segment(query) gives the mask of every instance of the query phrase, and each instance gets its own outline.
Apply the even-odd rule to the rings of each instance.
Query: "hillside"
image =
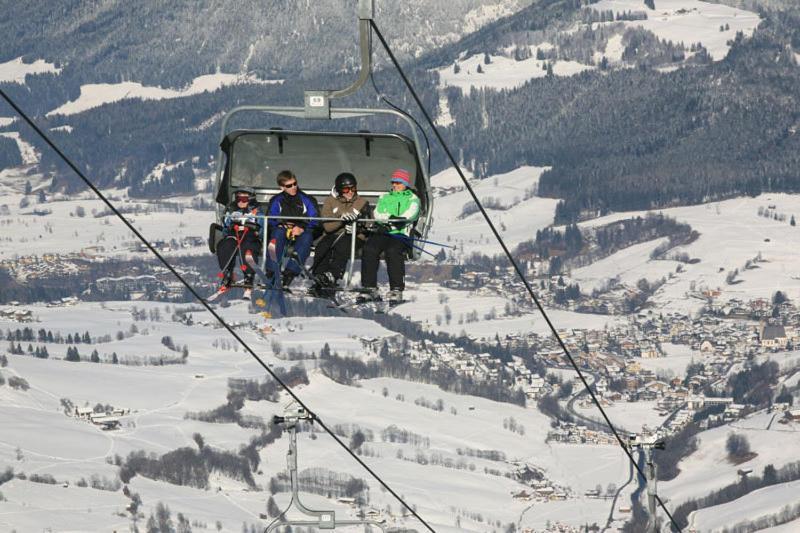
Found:
[[[134,4],[123,1],[99,2],[69,1],[54,6],[45,0],[4,5],[5,16],[0,24],[0,63],[23,56],[30,62],[40,59],[63,66],[65,77],[85,83],[133,81],[162,87],[181,88],[197,76],[222,72],[234,74],[251,73],[263,79],[311,77],[328,72],[353,71],[357,66],[356,2],[334,0],[285,2],[281,0],[248,0],[234,3],[217,1]],[[412,3],[377,2],[376,18],[387,30],[387,36],[404,44],[397,49],[405,57],[411,57],[454,40],[528,4],[532,0],[455,0],[446,3],[426,0]]]

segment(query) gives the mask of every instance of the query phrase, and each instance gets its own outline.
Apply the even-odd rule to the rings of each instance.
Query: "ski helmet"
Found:
[[[251,188],[246,187],[242,187],[234,190],[233,197],[235,202],[237,202],[241,199],[247,199],[248,203],[250,203],[254,201],[256,197],[254,190]]]
[[[354,190],[357,186],[357,181],[355,177],[352,173],[347,172],[343,172],[338,175],[335,179],[335,189],[338,194],[342,194],[343,188],[348,187]]]

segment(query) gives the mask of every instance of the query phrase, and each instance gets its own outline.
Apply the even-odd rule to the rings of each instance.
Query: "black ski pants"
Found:
[[[252,279],[254,272],[243,261],[246,252],[250,251],[258,262],[260,255],[260,250],[261,244],[255,231],[249,230],[243,236],[240,230],[238,239],[236,235],[228,236],[221,240],[217,246],[217,256],[220,268],[224,272],[232,272],[235,267],[238,255],[245,268],[246,276]]]
[[[362,253],[361,274],[362,286],[366,288],[377,288],[377,274],[380,254],[384,253],[391,290],[404,291],[405,262],[407,246],[400,237],[393,237],[383,233],[373,233],[367,239]]]
[[[337,281],[343,278],[350,255],[352,235],[343,232],[341,233],[332,233],[324,235],[316,245],[312,272],[316,277],[329,271]],[[357,247],[361,241],[357,239]]]

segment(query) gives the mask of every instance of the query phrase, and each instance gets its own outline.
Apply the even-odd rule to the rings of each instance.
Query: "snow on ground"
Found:
[[[752,468],[754,473],[760,475],[767,464],[772,464],[777,468],[791,462],[797,461],[797,452],[798,432],[781,424],[774,423],[769,430],[765,429],[774,413],[758,413],[747,419],[702,432],[698,435],[699,445],[697,451],[680,461],[678,466],[681,472],[676,479],[659,483],[659,493],[673,502],[673,507],[690,498],[701,497],[726,485],[739,482],[737,471],[742,468]],[[759,455],[754,458],[738,465],[728,462],[725,443],[730,432],[745,436],[749,442],[751,450]]]
[[[648,9],[641,0],[603,0],[589,7],[601,11],[611,10],[615,13],[630,11],[645,11],[648,16],[648,20],[624,21],[627,27],[640,27],[650,31],[663,40],[670,40],[676,43],[682,42],[688,48],[693,43],[701,42],[711,55],[716,61],[724,58],[729,49],[728,41],[734,39],[736,33],[740,31],[748,38],[760,22],[759,16],[755,13],[720,4],[704,2],[699,0],[656,0],[656,10]],[[727,25],[730,28],[720,32],[720,27]]]
[[[701,531],[719,531],[743,521],[755,521],[762,517],[767,517],[780,513],[785,506],[795,506],[798,502],[798,494],[800,494],[800,480],[771,486],[760,489],[728,503],[698,510],[690,515],[689,527],[694,527]]]
[[[3,237],[0,241],[0,261],[20,256],[51,254],[74,254],[85,253],[91,256],[101,253],[105,257],[127,258],[139,247],[139,242],[126,226],[112,215],[97,218],[93,214],[107,212],[107,207],[90,192],[67,199],[54,198],[47,192],[47,202],[39,204],[36,194],[29,196],[29,206],[19,207],[23,198],[22,189],[27,181],[36,182],[36,177],[13,171],[4,171],[0,176],[0,206],[8,206],[8,215],[0,215]],[[152,242],[195,237],[195,245],[174,249],[162,248],[160,252],[170,255],[196,255],[208,252],[206,241],[209,225],[214,219],[212,211],[195,211],[190,206],[192,197],[173,197],[168,201],[185,205],[184,213],[166,211],[145,213],[145,209],[158,207],[158,203],[124,198],[124,191],[106,190],[106,194],[117,199],[114,205],[125,210],[139,205],[142,210],[141,214],[129,213],[124,216]],[[35,209],[44,212],[43,216],[32,216]],[[83,218],[77,216],[81,208],[85,214]]]
[[[455,122],[450,112],[448,100],[444,93],[440,93],[439,102],[439,114],[437,117],[435,122],[437,126],[445,128],[455,123]]]
[[[434,190],[439,189],[463,189],[464,185],[463,182],[455,169],[449,166],[448,168],[432,176],[430,180]],[[462,171],[469,182],[473,185],[476,181],[473,175],[469,170],[462,168]],[[437,204],[435,213],[438,213],[438,202]],[[444,199],[443,202],[451,202],[447,199]]]
[[[663,40],[684,44],[687,49],[693,44],[701,42],[716,61],[724,58],[729,49],[729,43],[740,30],[748,38],[761,21],[756,13],[719,4],[714,4],[696,0],[659,0],[656,4],[656,10],[650,10],[639,0],[603,0],[590,6],[599,11],[611,10],[615,13],[630,11],[645,11],[649,15],[647,20],[601,23],[595,25],[623,24],[627,27],[640,27],[650,31]],[[458,87],[467,92],[474,88],[511,89],[522,86],[529,80],[546,76],[546,61],[536,60],[536,49],[549,44],[545,43],[531,47],[531,57],[520,61],[504,55],[490,55],[486,64],[484,54],[476,54],[457,61],[458,73],[454,63],[438,69],[441,87],[451,86]],[[573,61],[557,61],[552,64],[554,76],[570,76],[596,67]],[[609,39],[604,52],[597,52],[597,62],[604,56],[611,62],[621,62],[623,49],[621,35],[614,35]],[[727,27],[723,32],[719,27]]]
[[[571,277],[581,285],[582,292],[590,293],[594,289],[606,285],[609,279],[609,273],[619,277],[620,282],[634,287],[637,281],[642,278],[653,280],[668,276],[675,271],[678,262],[665,260],[652,261],[649,256],[653,250],[668,240],[664,238],[631,246],[603,259],[573,271]]]
[[[670,253],[686,252],[691,258],[700,259],[699,263],[682,265],[684,273],[674,272],[674,278],[656,292],[653,301],[658,309],[692,314],[704,304],[703,300],[686,297],[693,284],[698,291],[704,288],[718,288],[722,291],[721,300],[769,298],[779,289],[793,299],[800,298],[800,252],[796,245],[800,229],[789,224],[790,216],[800,213],[800,195],[769,193],[753,198],[739,198],[706,204],[665,209],[656,211],[689,225],[701,235],[691,244],[675,248]],[[593,265],[576,271],[579,275],[588,271],[593,279],[613,276],[619,271],[621,262],[627,280],[646,278],[652,281],[664,275],[659,266],[662,262],[676,267],[673,261],[652,261],[645,252],[647,245],[640,245],[636,252],[623,251],[604,260],[605,270]],[[624,212],[584,222],[580,226],[599,226],[615,221],[644,215],[648,212]],[[759,207],[787,217],[782,221],[757,215]],[[736,284],[728,285],[725,278],[735,269],[739,270]],[[753,263],[756,268],[745,270],[747,260],[754,260],[759,253],[764,261]]]
[[[441,87],[451,86],[457,87],[468,93],[472,88],[479,89],[487,88],[498,89],[513,89],[521,86],[531,79],[545,77],[547,73],[545,67],[547,62],[535,58],[535,47],[531,47],[533,56],[527,59],[519,61],[505,56],[490,55],[491,63],[484,63],[484,54],[474,55],[458,62],[460,70],[457,74],[452,64],[438,70]],[[595,68],[575,61],[560,60],[552,63],[553,74],[557,76],[571,76]],[[479,65],[483,72],[477,72]]]
[[[332,351],[337,351],[341,357],[361,357],[364,351],[363,346],[359,339],[360,335],[378,338],[396,336],[395,332],[386,329],[371,321],[347,317],[318,317],[313,319],[305,318],[293,318],[268,321],[275,329],[274,334],[267,336],[266,340],[274,339],[279,340],[283,353],[293,349],[309,354],[313,352],[318,354],[325,344],[329,344]]]
[[[655,372],[657,376],[661,374],[670,375],[676,377],[684,375],[687,367],[695,360],[699,361],[703,358],[698,355],[697,358],[689,345],[677,345],[669,343],[662,343],[662,349],[666,352],[666,357],[656,358],[639,358],[637,361],[643,368]]]
[[[475,32],[485,25],[506,16],[513,14],[515,10],[520,7],[512,2],[505,1],[494,4],[487,4],[481,5],[469,11],[464,17],[464,23],[462,29],[465,34]],[[516,2],[519,4],[526,4],[529,2]]]
[[[502,209],[486,208],[489,215],[511,250],[522,241],[534,239],[537,230],[552,224],[556,205],[559,200],[531,196],[537,187],[539,177],[545,168],[523,166],[508,173],[496,175],[474,183],[473,188],[477,196],[484,204],[494,202]],[[477,252],[491,256],[502,252],[481,214],[476,211],[462,218],[463,207],[474,208],[474,201],[465,189],[437,198],[433,213],[434,223],[429,234],[429,240],[458,247],[453,252],[460,256]],[[451,169],[432,178],[432,184],[439,187],[458,186],[463,185],[457,175]]]
[[[421,450],[427,454],[434,451],[450,455],[457,449],[503,450],[510,460],[524,461],[545,469],[547,477],[556,483],[569,486],[576,497],[597,484],[622,483],[627,479],[627,468],[622,451],[612,446],[597,446],[589,448],[583,446],[544,444],[544,438],[549,428],[549,420],[536,410],[445,392],[433,386],[383,378],[361,381],[361,388],[344,387],[328,380],[315,378],[302,392],[305,398],[337,398],[337,403],[319,402],[318,412],[329,423],[358,421],[359,426],[373,430],[377,434],[392,423],[430,438],[430,448]],[[452,505],[483,514],[485,519],[498,519],[505,523],[515,520],[530,503],[512,501],[508,493],[525,488],[502,477],[482,475],[480,467],[472,471],[419,465],[414,462],[389,460],[397,446],[393,444],[379,459],[368,459],[387,481],[416,505],[422,516],[437,520],[442,509]],[[582,499],[533,505],[533,512],[525,513],[522,525],[542,527],[547,518],[578,524],[586,520],[595,521],[609,510],[608,503],[594,503]],[[346,465],[339,450],[333,449],[326,453],[338,456],[316,456],[320,449],[308,450],[305,445],[300,455],[313,463]],[[511,417],[526,428],[523,435],[503,429],[502,418]],[[440,412],[414,404],[417,398],[443,401],[444,409]],[[462,531],[484,531],[481,527],[473,529],[462,522]],[[509,467],[494,462],[494,468],[502,471]],[[415,457],[413,450],[404,455]],[[404,401],[397,400],[397,395],[403,395]],[[451,414],[451,408],[456,408],[457,414]]]
[[[758,355],[756,358],[760,364],[769,360],[776,362],[782,371],[798,368],[800,368],[800,350],[796,350],[794,351],[782,352],[766,353]]]
[[[795,533],[800,530],[800,519],[795,519],[795,520],[782,525],[773,527],[763,530],[767,533]]]
[[[472,291],[448,289],[435,284],[425,283],[418,285],[409,285],[404,293],[404,297],[413,301],[395,308],[394,312],[423,324],[430,330],[444,332],[452,335],[467,334],[475,338],[493,339],[495,334],[504,335],[514,333],[535,333],[546,334],[551,331],[538,312],[525,313],[520,316],[505,316],[505,306],[512,301],[497,295],[479,295]],[[610,328],[621,322],[621,318],[609,315],[589,314],[553,309],[548,309],[548,314],[556,325],[568,325],[573,329],[603,329],[607,324]],[[452,314],[451,322],[447,324],[445,307],[449,308]],[[469,322],[468,314],[477,313],[477,320]],[[486,318],[493,309],[498,318]]]
[[[205,92],[212,92],[229,85],[261,83],[282,83],[282,80],[261,80],[251,76],[244,76],[237,74],[216,73],[197,77],[186,87],[180,90],[149,86],[145,86],[137,82],[124,82],[113,84],[106,83],[82,85],[80,95],[76,100],[66,103],[47,113],[47,116],[76,114],[98,106],[122,100],[139,98],[143,100],[166,99],[188,96]]]
[[[523,517],[523,523],[541,527],[548,518],[577,524],[597,520],[608,512],[608,502],[583,500],[582,493],[597,484],[622,483],[627,476],[623,454],[613,446],[593,447],[545,444],[550,421],[536,410],[445,392],[436,387],[384,378],[364,381],[355,387],[341,386],[312,371],[311,384],[295,390],[329,425],[355,423],[379,436],[369,444],[379,456],[364,459],[442,531],[484,531],[486,520],[516,521],[530,504],[511,500],[510,494],[525,487],[505,477],[486,473],[485,468],[507,473],[513,468],[508,463],[458,455],[457,449],[501,450],[509,460],[524,461],[544,469],[549,479],[571,491],[569,502],[536,503]],[[2,374],[23,376],[32,387],[24,392],[0,386],[0,425],[7,429],[0,437],[0,464],[12,465],[16,472],[49,474],[72,484],[93,474],[112,480],[117,472],[105,459],[139,450],[160,454],[185,446],[194,446],[192,435],[199,432],[209,446],[235,451],[257,432],[230,424],[213,424],[186,419],[185,413],[211,409],[224,403],[229,377],[263,380],[264,372],[247,355],[214,347],[213,341],[225,336],[197,312],[193,328],[169,321],[138,320],[139,331],[150,330],[149,336],[171,335],[177,344],[190,344],[190,357],[185,365],[140,367],[12,356]],[[128,518],[114,515],[128,503],[116,493],[101,493],[110,500],[93,526],[86,522],[101,507],[93,492],[74,493],[83,506],[55,502],[51,490],[77,491],[16,481],[3,487],[6,502],[0,502],[0,524],[4,528],[48,527],[50,518],[62,520],[60,527],[75,530],[103,530],[122,527]],[[243,521],[255,521],[264,507],[264,493],[246,491],[240,483],[216,476],[209,491],[172,486],[136,477],[130,489],[141,494],[147,514],[159,500],[195,520],[223,519],[226,531],[237,531]],[[97,335],[114,327],[128,327],[121,302],[112,302],[103,309],[97,304],[80,304],[72,308],[34,308],[39,321],[32,325],[60,331],[78,327],[74,317],[98,316]],[[288,319],[269,321],[286,347],[294,335],[300,344],[313,338],[330,341],[332,349],[347,350],[347,331],[369,329],[375,336],[381,328],[323,318],[305,320],[301,330]],[[365,473],[324,434],[312,441],[301,434],[301,468],[324,467],[366,478]],[[122,428],[107,432],[62,413],[60,398],[69,398],[77,405],[103,403],[132,410],[121,419]],[[286,438],[262,451],[262,472],[256,480],[264,488],[272,477],[285,469]],[[418,449],[408,444],[381,442],[380,432],[393,424],[430,439],[430,445]],[[417,451],[476,464],[475,470],[418,464],[414,459]],[[282,412],[287,396],[279,402],[247,402],[245,413],[267,419]],[[259,341],[247,328],[239,330],[269,364],[284,364],[269,353],[269,338]],[[248,315],[242,304],[222,309],[229,321],[243,324]],[[370,493],[375,506],[398,505],[374,485]],[[485,521],[479,524],[462,515],[461,526],[454,526],[456,513],[481,512]],[[504,429],[502,419],[512,416],[525,430],[525,435]],[[441,413],[414,401],[421,398],[444,402]],[[136,303],[149,314],[155,307],[168,317],[164,304]],[[323,508],[333,504],[320,498],[305,497]],[[51,438],[40,438],[43,427]],[[410,460],[397,459],[399,450]],[[31,509],[43,515],[36,520]]]
[[[16,120],[15,118],[5,117],[0,117],[0,127],[3,127],[12,124]]]
[[[6,132],[0,134],[2,136],[13,139],[17,143],[23,163],[23,165],[34,165],[39,163],[39,155],[33,146],[22,139],[18,132]]]
[[[1,487],[6,501],[0,501],[0,529],[7,531],[127,531],[130,521],[124,513],[126,505],[131,501],[120,492],[115,492],[70,486],[65,488],[59,484],[53,485],[14,479]]]
[[[29,74],[37,74],[50,72],[58,74],[62,70],[47,62],[41,59],[38,59],[32,63],[24,63],[22,57],[19,58],[0,64],[0,82],[9,82],[22,84],[25,80],[25,76]]]
[[[657,402],[653,401],[628,402],[620,401],[604,407],[605,410],[615,427],[624,429],[628,431],[637,432],[645,425],[652,429],[660,426],[665,418],[656,411]],[[596,420],[602,424],[604,421],[595,404],[590,399],[588,403],[575,402],[574,406],[578,414]]]
[[[619,33],[608,38],[604,52],[600,54],[598,61],[605,57],[609,62],[616,63],[621,62],[625,47],[623,44],[623,36]]]

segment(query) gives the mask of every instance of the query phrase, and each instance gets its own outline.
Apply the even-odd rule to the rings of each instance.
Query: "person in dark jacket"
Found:
[[[302,267],[309,255],[318,221],[314,220],[295,220],[269,219],[269,224],[271,239],[275,244],[276,254],[279,259],[283,257],[283,251],[288,241],[294,241],[294,248],[300,263],[291,258],[286,264],[286,268],[282,274],[282,285],[287,288],[296,276],[302,271]],[[303,217],[319,217],[319,208],[316,200],[300,190],[297,178],[290,170],[283,170],[277,176],[276,181],[282,191],[270,199],[267,209],[268,216]],[[269,265],[273,272],[280,267],[270,260]]]
[[[317,244],[312,270],[316,281],[311,290],[311,295],[327,296],[343,277],[351,253],[352,235],[352,222],[365,215],[370,208],[369,203],[358,195],[356,177],[351,173],[345,172],[337,175],[331,195],[324,201],[321,217],[326,218],[337,218],[341,220],[323,222],[324,235]],[[357,232],[357,246],[365,240],[364,232]]]
[[[239,188],[233,194],[234,199],[223,221],[223,233],[224,237],[217,246],[216,252],[221,271],[223,288],[231,285],[237,256],[242,259],[248,251],[255,257],[259,256],[264,236],[263,214],[257,205],[254,190],[246,188]],[[243,263],[241,268],[245,269],[245,284],[252,285],[254,273],[249,266]],[[250,288],[245,288],[245,297],[249,297]]]

